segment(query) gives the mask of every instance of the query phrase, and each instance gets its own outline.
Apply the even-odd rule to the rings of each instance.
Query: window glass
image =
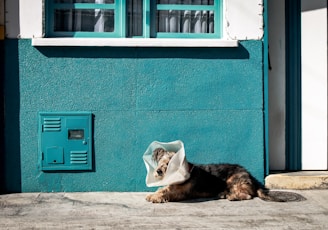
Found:
[[[157,4],[177,4],[194,5],[214,5],[214,0],[157,0]]]
[[[214,33],[214,11],[202,11],[180,10],[162,10],[157,12],[157,22],[158,28],[157,32],[162,32],[183,33]]]
[[[129,37],[142,36],[143,32],[143,0],[132,0],[128,1],[127,2],[127,6],[128,26],[128,32],[127,36]]]
[[[214,7],[214,0],[157,0],[157,11],[156,16],[157,32],[174,33],[201,33],[205,34],[210,33],[214,33]],[[213,9],[207,9],[207,6],[210,6],[208,7]]]
[[[59,10],[55,10],[54,31],[57,32],[81,31],[86,32],[114,32],[114,10],[102,10],[98,9],[92,10],[71,10],[61,9]]]
[[[95,3],[98,4],[96,3],[100,4],[102,3],[109,4],[114,3],[114,0],[55,0],[55,3]]]

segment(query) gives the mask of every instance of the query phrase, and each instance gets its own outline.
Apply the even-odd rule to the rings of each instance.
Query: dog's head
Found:
[[[174,156],[175,152],[169,152],[162,148],[158,148],[153,151],[153,160],[157,162],[157,166],[155,170],[154,169],[154,174],[155,178],[160,179],[161,179],[164,177],[167,170],[168,165],[173,156]]]

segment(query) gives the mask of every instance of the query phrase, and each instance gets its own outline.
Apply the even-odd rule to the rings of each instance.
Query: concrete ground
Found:
[[[27,193],[0,195],[0,229],[157,229],[259,229],[316,229],[328,229],[328,190],[289,190],[290,199],[301,198],[293,193],[303,196],[307,200],[281,203],[261,201],[258,197],[252,200],[231,202],[227,200],[197,200],[185,202],[158,204],[149,203],[144,199],[147,193],[124,193],[102,192],[78,193]]]

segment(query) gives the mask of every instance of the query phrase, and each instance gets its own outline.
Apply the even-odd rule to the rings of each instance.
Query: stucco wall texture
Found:
[[[238,48],[131,48],[91,47],[31,47],[31,40],[25,39],[18,41],[19,71],[19,94],[20,106],[19,111],[21,178],[21,188],[22,192],[47,191],[149,191],[154,189],[145,186],[146,169],[142,160],[142,155],[150,143],[155,140],[166,142],[181,139],[185,145],[187,160],[198,163],[238,163],[246,167],[258,180],[263,181],[264,173],[263,83],[263,60],[262,41],[242,41]],[[94,116],[94,169],[90,172],[42,172],[38,164],[38,115],[39,111],[91,111]],[[6,151],[10,151],[10,146],[6,146]]]

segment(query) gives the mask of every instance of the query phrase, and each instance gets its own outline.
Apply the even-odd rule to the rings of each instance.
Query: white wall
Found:
[[[3,26],[5,21],[4,18],[4,11],[5,13],[4,8],[4,0],[0,0],[0,26]]]
[[[302,170],[324,170],[328,169],[327,150],[327,1],[319,0],[303,0],[302,3]]]
[[[225,3],[225,17],[227,21],[225,32],[227,36],[231,39],[242,40],[259,40],[263,38],[264,32],[263,25],[264,27],[263,20],[263,0],[226,0]]]
[[[35,38],[42,37],[43,35],[42,15],[43,15],[42,11],[43,5],[42,5],[43,0],[20,0],[20,37],[23,38]]]
[[[20,32],[19,29],[19,18],[20,20],[19,13],[19,0],[5,0],[5,33],[7,38],[15,38],[19,37]]]
[[[268,17],[269,49],[270,63],[272,68],[269,72],[269,163],[270,170],[285,170],[285,121],[286,117],[285,104],[285,74],[286,76],[285,67],[285,0],[268,0]]]

